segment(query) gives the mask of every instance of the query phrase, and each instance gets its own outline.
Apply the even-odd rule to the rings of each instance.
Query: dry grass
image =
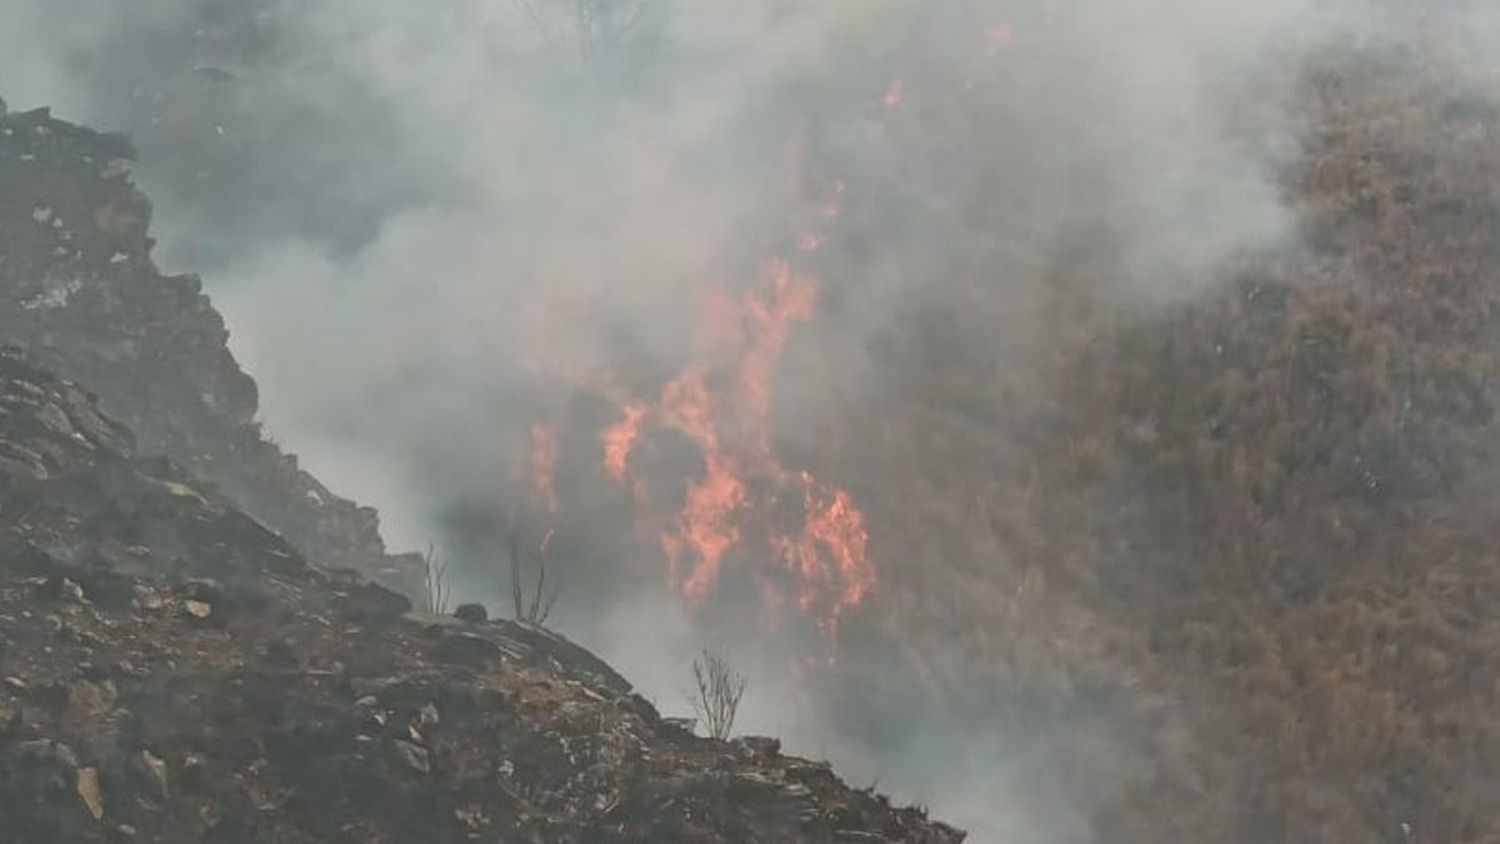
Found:
[[[854,442],[889,444],[879,477],[905,479],[862,490],[890,559],[885,626],[933,686],[1010,701],[1051,701],[1029,726],[1037,746],[1058,748],[1050,764],[1086,770],[1092,758],[1069,738],[1083,713],[1105,712],[1131,761],[1132,776],[1092,795],[1091,818],[1109,842],[1378,841],[1475,842],[1500,840],[1500,576],[1493,521],[1500,508],[1500,427],[1500,107],[1447,72],[1406,54],[1333,57],[1306,72],[1302,94],[1313,129],[1290,187],[1305,235],[1296,247],[1237,261],[1205,297],[1148,319],[1067,306],[1037,370],[1022,375],[926,355],[920,332],[889,352],[898,376],[957,397],[866,409]],[[1036,388],[1022,378],[1052,385],[1034,418],[1018,420],[1010,397]]]

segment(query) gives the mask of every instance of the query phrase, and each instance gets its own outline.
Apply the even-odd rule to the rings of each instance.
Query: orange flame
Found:
[[[605,456],[604,463],[606,471],[614,480],[623,482],[626,477],[628,458],[640,433],[646,413],[645,407],[637,404],[629,404],[624,409],[624,419],[606,429],[601,435]]]
[[[1016,27],[1012,24],[1006,23],[997,26],[986,31],[984,35],[984,48],[987,55],[994,56],[1010,46],[1014,42],[1016,35]]]
[[[755,445],[768,457],[770,452],[768,443],[771,400],[771,380],[790,332],[791,323],[809,321],[814,313],[817,289],[812,279],[794,275],[785,259],[771,262],[769,270],[770,289],[765,297],[747,297],[745,310],[753,325],[752,339],[742,358],[738,379],[740,394],[756,439]]]
[[[848,492],[837,488],[824,488],[810,473],[802,472],[801,479],[803,484],[806,516],[802,532],[795,540],[784,538],[777,545],[786,563],[799,574],[803,588],[798,597],[798,604],[805,610],[819,609],[818,604],[823,601],[832,601],[825,609],[836,617],[844,608],[859,604],[874,585],[874,572],[866,560],[868,537],[862,513],[855,507]]]
[[[528,466],[531,483],[531,493],[535,502],[545,509],[548,514],[557,514],[559,505],[556,489],[556,470],[558,458],[558,438],[556,430],[548,426],[538,423],[531,427],[529,436],[530,446]]]
[[[673,525],[662,533],[661,543],[672,564],[675,581],[689,600],[700,600],[707,596],[717,579],[721,562],[726,552],[740,541],[741,536],[736,517],[747,504],[746,490],[730,458],[722,453],[711,451],[705,455],[705,477],[689,488],[684,504]],[[691,571],[685,574],[680,570],[683,549],[691,551],[694,559]]]
[[[884,105],[888,108],[897,108],[902,104],[905,98],[905,84],[903,80],[899,79],[895,79],[889,83],[883,98]]]
[[[752,537],[765,537],[765,549],[746,548],[743,557],[770,606],[780,606],[786,593],[825,630],[832,633],[842,612],[862,601],[876,582],[863,517],[847,491],[822,484],[809,472],[787,472],[772,455],[769,437],[773,378],[794,323],[810,321],[815,311],[818,284],[811,278],[794,272],[787,260],[770,261],[760,289],[738,297],[723,295],[708,299],[700,325],[708,332],[703,348],[712,351],[712,362],[693,365],[663,387],[654,404],[622,403],[622,419],[601,433],[606,474],[620,483],[632,481],[630,456],[647,425],[682,433],[698,447],[703,459],[702,476],[691,483],[678,510],[656,532],[669,563],[671,581],[690,601],[699,602],[713,592],[728,554]],[[800,482],[803,511],[801,527],[789,530],[771,514],[779,490]],[[644,484],[636,477],[632,486],[640,503]],[[831,212],[835,214],[842,190],[838,185]]]

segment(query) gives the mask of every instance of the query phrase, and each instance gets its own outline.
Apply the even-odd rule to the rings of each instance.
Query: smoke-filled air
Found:
[[[47,105],[58,118],[129,136],[162,271],[197,274],[227,326],[231,352],[258,385],[258,424],[335,493],[377,508],[386,547],[424,553],[444,609],[469,602],[556,632],[600,655],[667,717],[695,717],[694,658],[745,682],[734,733],[777,735],[789,753],[830,761],[843,779],[925,807],[978,842],[1474,842],[1499,835],[1500,684],[1493,541],[1500,259],[1500,18],[1480,3],[1175,0],[134,0],[8,0],[0,10],[0,90],[12,114]]]

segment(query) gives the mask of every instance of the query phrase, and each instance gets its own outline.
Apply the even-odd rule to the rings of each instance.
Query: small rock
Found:
[[[14,676],[5,677],[4,684],[18,691],[22,691],[28,688],[27,682],[22,678]]]
[[[457,607],[453,615],[466,623],[478,624],[488,622],[488,614],[486,609],[483,605],[475,603],[467,603]]]
[[[44,600],[67,604],[81,604],[86,603],[82,587],[74,580],[60,576],[55,576],[50,578],[41,579],[37,586],[37,595]]]
[[[482,806],[472,804],[454,809],[454,817],[471,830],[478,830],[489,825],[491,820],[484,814]]]
[[[184,610],[186,614],[196,619],[203,620],[209,618],[213,612],[213,608],[211,604],[196,600],[188,600],[184,602]]]
[[[160,610],[166,606],[168,600],[159,593],[154,590],[142,585],[136,585],[135,590],[134,605],[140,609],[152,611]]]
[[[418,717],[418,724],[424,728],[436,726],[440,722],[440,718],[438,710],[435,704],[429,702],[421,708]]]
[[[60,591],[62,599],[76,603],[84,603],[86,599],[82,587],[77,583],[70,579],[64,578],[61,584]]]
[[[780,754],[781,742],[776,738],[760,736],[742,736],[735,741],[745,752],[751,758],[775,758]]]
[[[90,767],[79,769],[77,773],[77,791],[91,817],[97,822],[102,820],[104,813],[104,808],[100,791],[98,773],[97,769]]]

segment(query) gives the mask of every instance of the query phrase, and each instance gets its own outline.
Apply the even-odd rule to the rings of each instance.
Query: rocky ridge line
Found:
[[[151,260],[150,203],[130,180],[134,150],[125,138],[95,132],[55,119],[46,109],[10,114],[0,108],[0,339],[24,348],[44,367],[96,389],[105,408],[136,432],[141,453],[167,456],[231,498],[312,558],[331,565],[353,567],[408,596],[421,591],[424,571],[420,555],[388,555],[380,536],[377,512],[336,496],[266,438],[256,420],[258,397],[255,382],[241,370],[227,346],[228,331],[195,275],[162,275]]]

